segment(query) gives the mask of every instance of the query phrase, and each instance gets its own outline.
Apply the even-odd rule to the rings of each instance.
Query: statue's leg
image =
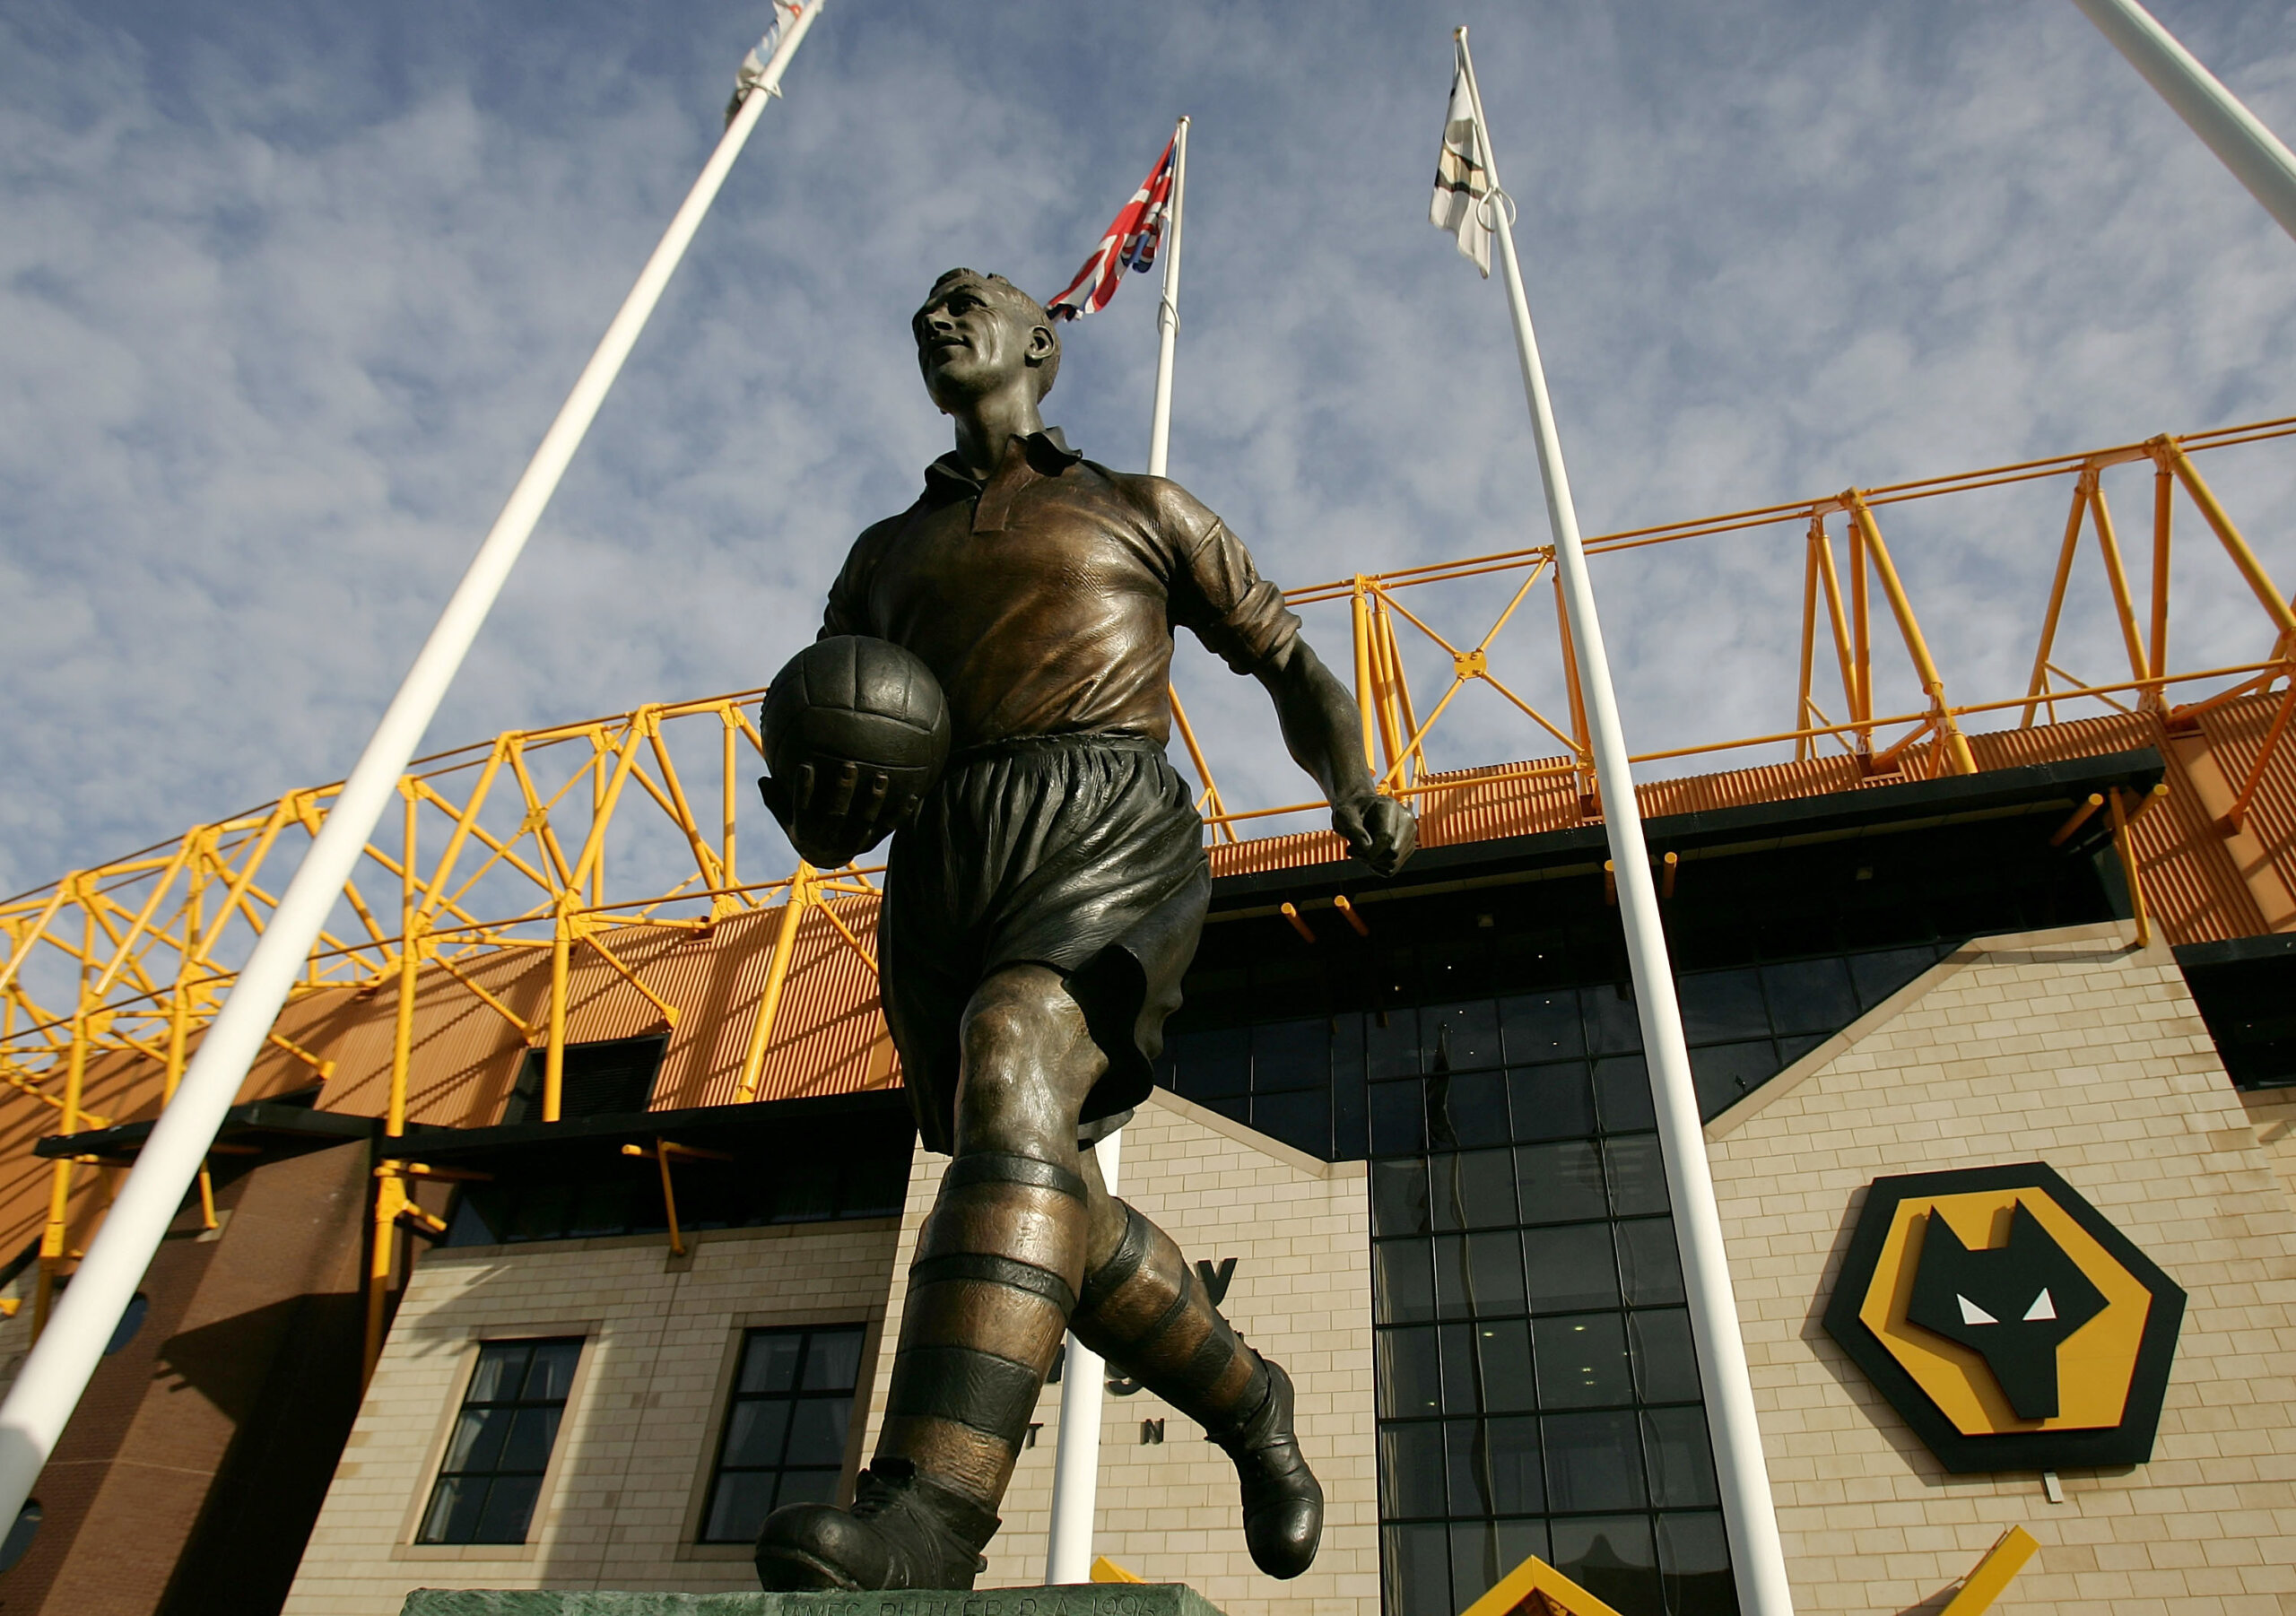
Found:
[[[1088,1212],[1075,1133],[1082,1103],[1106,1064],[1057,972],[1026,964],[997,971],[975,994],[964,1015],[953,1158],[919,1238],[878,1449],[849,1512],[816,1505],[776,1511],[759,1540],[759,1572],[769,1588],[970,1588],[1044,1379],[1057,1351],[1085,1264]]]
[[[1173,1240],[1135,1209],[1109,1195],[1090,1151],[1083,1170],[1091,1198],[1091,1260],[1070,1325],[1078,1340],[1204,1429],[1235,1461],[1241,1482],[1247,1540],[1257,1565],[1272,1577],[1296,1577],[1311,1565],[1320,1539],[1322,1491],[1296,1444],[1292,1381],[1282,1367],[1262,1357],[1235,1334]]]

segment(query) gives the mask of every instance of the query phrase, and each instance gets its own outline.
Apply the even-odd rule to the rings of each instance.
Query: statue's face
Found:
[[[1027,320],[1022,312],[986,282],[968,280],[951,284],[919,310],[913,320],[920,368],[929,394],[943,409],[951,410],[1003,389],[1050,352],[1054,340],[1049,331]]]

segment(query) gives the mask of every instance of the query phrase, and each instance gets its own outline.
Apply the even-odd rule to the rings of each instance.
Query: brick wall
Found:
[[[408,1590],[420,1586],[739,1592],[757,1586],[746,1546],[691,1543],[741,1332],[753,1325],[874,1320],[883,1313],[898,1225],[889,1220],[707,1232],[694,1238],[688,1258],[674,1258],[661,1236],[437,1251],[416,1267],[284,1610],[292,1616],[396,1616]],[[476,1340],[580,1334],[588,1338],[528,1543],[517,1546],[424,1546],[411,1542]]]
[[[1378,1616],[1378,1580],[1368,1211],[1363,1164],[1326,1164],[1161,1090],[1124,1130],[1118,1193],[1170,1233],[1191,1259],[1238,1259],[1222,1309],[1249,1341],[1285,1366],[1297,1383],[1301,1445],[1327,1493],[1322,1551],[1309,1574],[1283,1584],[1257,1573],[1243,1541],[1233,1465],[1192,1423],[1145,1392],[1106,1398],[1095,1550],[1146,1580],[1187,1582],[1229,1616]],[[1022,1453],[981,1587],[1030,1586],[1043,1581],[1062,1387],[1049,1385],[1039,1403],[1037,1446]],[[905,1273],[924,1216],[930,1209],[946,1159],[920,1154],[913,1172],[895,1273]],[[896,1287],[890,1302],[868,1429],[873,1450],[902,1299]],[[1142,1441],[1142,1421],[1163,1421],[1162,1444]]]
[[[2131,951],[2117,928],[2103,925],[1972,943],[1709,1126],[1713,1167],[1798,1612],[1926,1612],[2010,1523],[2024,1524],[2042,1547],[1996,1607],[2007,1616],[2064,1616],[2101,1611],[2243,1616],[2296,1612],[2296,1384],[2286,1356],[2296,1335],[2296,1217],[2167,949]],[[1822,1330],[1820,1321],[1866,1186],[1876,1176],[2032,1160],[2048,1161],[2190,1296],[2152,1463],[2119,1472],[2066,1473],[2063,1504],[2050,1505],[2037,1474],[1948,1476]]]

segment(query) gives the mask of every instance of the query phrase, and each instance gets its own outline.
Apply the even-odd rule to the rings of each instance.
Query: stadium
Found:
[[[2216,469],[2290,452],[2296,423],[2269,421],[1588,539],[1613,612],[1683,546],[1749,545],[1802,570],[1796,688],[1774,692],[1779,725],[1635,760],[1796,1604],[1806,1612],[1926,1610],[2011,1526],[2039,1540],[2020,1611],[2270,1594],[2296,1545],[2296,1426],[2284,1371],[2296,1169],[2296,621]],[[411,767],[5,1550],[5,1611],[393,1612],[414,1587],[753,1589],[748,1540],[775,1501],[839,1496],[870,1448],[902,1304],[901,1279],[944,1160],[918,1151],[874,992],[878,867],[762,872],[736,833],[755,821],[756,690],[495,737]],[[1736,1609],[1566,599],[1544,546],[1291,590],[1321,644],[1348,647],[1367,752],[1421,818],[1422,852],[1391,881],[1349,863],[1311,804],[1231,804],[1184,712],[1178,739],[1211,837],[1214,903],[1152,1100],[1124,1134],[1123,1191],[1178,1238],[1242,1332],[1291,1367],[1330,1516],[1314,1570],[1280,1588],[1250,1570],[1224,1459],[1150,1393],[1110,1383],[1099,1550],[1136,1577],[1192,1585],[1226,1612],[1448,1616],[1536,1554],[1622,1612],[1692,1616]],[[321,785],[6,900],[0,1356],[15,1373],[338,790]],[[2091,1353],[2040,1414],[2004,1403],[1978,1351],[1939,1342],[1869,1363],[1826,1326],[1839,1293],[1889,1335],[1891,1244],[1861,1234],[1883,1182],[1954,1174],[1977,1224],[2054,1195],[2056,1241],[2130,1332],[2125,1364]],[[2057,559],[2051,594],[2023,604],[2030,676],[1996,690],[1934,660],[1922,621],[1958,604],[1909,595],[1885,535],[1930,524]],[[1060,1394],[1047,1390],[982,1587],[1040,1580]],[[2235,631],[2173,632],[2171,547],[2239,604]],[[1520,740],[1481,766],[1431,769],[1429,752],[1476,701]],[[2064,667],[2084,611],[2127,665]],[[2013,496],[2022,527],[1958,515]]]

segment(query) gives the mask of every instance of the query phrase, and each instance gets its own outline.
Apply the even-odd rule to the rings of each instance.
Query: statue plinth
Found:
[[[408,1595],[401,1616],[1221,1616],[1219,1610],[1187,1585],[1111,1583],[992,1589],[969,1593],[929,1590],[856,1594],[700,1594],[578,1591],[417,1589]]]

